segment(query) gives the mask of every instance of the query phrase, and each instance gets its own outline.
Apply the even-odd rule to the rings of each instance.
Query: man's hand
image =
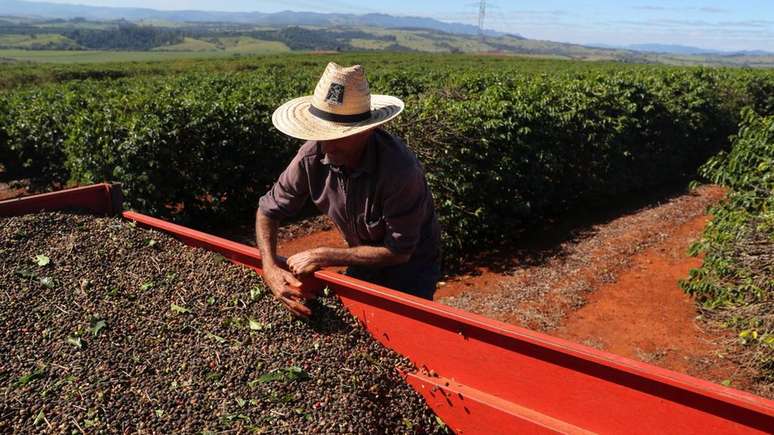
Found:
[[[293,314],[303,317],[307,317],[312,314],[311,310],[303,304],[304,299],[305,300],[300,290],[288,287],[289,286],[300,287],[301,283],[292,273],[277,266],[264,267],[264,280],[275,297],[287,307]]]
[[[298,276],[314,272],[324,266],[324,252],[323,248],[317,248],[298,253],[288,258],[287,263],[290,270],[294,275]]]

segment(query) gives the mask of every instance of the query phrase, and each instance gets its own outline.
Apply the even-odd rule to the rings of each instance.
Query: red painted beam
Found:
[[[407,382],[422,395],[437,415],[458,434],[482,433],[482,422],[487,422],[486,433],[491,435],[519,433],[540,434],[588,434],[592,433],[532,410],[476,390],[449,379],[429,376],[418,373],[408,373],[406,377]]]
[[[76,208],[96,214],[114,214],[121,211],[123,197],[119,186],[106,183],[87,186],[53,192],[0,201],[0,216],[15,216],[43,211],[49,211]]]
[[[506,324],[330,272],[322,271],[315,274],[333,289],[349,309],[380,342],[410,358],[415,364],[471,388],[591,432],[639,434],[771,433],[774,426],[774,402],[757,396],[532,331]],[[496,426],[487,429],[502,429]]]
[[[326,285],[334,290],[349,309],[380,342],[406,356],[420,367],[436,373],[440,378],[409,374],[408,381],[427,397],[430,405],[455,431],[468,433],[563,432],[707,434],[712,433],[774,433],[774,402],[760,397],[594,349],[475,315],[328,271],[318,271],[305,282],[316,289]],[[173,235],[191,245],[218,252],[233,261],[260,271],[260,255],[256,249],[134,212],[124,212],[124,217]],[[33,197],[23,206],[8,204],[17,200],[0,202],[0,216],[76,206],[102,212],[116,210],[103,184],[103,205],[99,204],[100,187],[81,188],[80,192],[65,191],[38,198]],[[437,387],[430,396],[421,386]]]

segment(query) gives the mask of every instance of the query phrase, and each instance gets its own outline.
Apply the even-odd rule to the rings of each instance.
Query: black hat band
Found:
[[[371,119],[371,111],[355,114],[347,115],[331,113],[320,109],[311,104],[308,111],[316,117],[323,120],[340,123],[353,123]]]

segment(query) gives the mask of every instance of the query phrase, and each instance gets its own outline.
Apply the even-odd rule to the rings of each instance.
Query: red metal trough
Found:
[[[381,343],[411,359],[422,371],[407,374],[407,381],[424,396],[437,415],[456,433],[614,433],[643,434],[774,433],[774,401],[532,331],[499,322],[329,271],[319,271],[304,283],[308,289],[317,290],[326,285],[334,291],[348,308]],[[122,197],[118,187],[107,183],[0,202],[0,217],[68,208],[85,208],[97,214],[115,214],[121,212]],[[172,235],[190,245],[218,252],[233,261],[261,272],[261,260],[257,249],[131,211],[122,211],[124,218]]]

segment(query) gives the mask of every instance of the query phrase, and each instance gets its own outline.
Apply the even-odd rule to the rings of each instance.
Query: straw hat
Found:
[[[345,68],[331,61],[327,66],[314,91],[314,95],[299,97],[285,103],[273,113],[272,120],[275,127],[287,135],[304,140],[332,140],[357,134],[373,128],[394,118],[404,109],[404,103],[398,98],[385,95],[371,95],[362,65],[357,65]]]

